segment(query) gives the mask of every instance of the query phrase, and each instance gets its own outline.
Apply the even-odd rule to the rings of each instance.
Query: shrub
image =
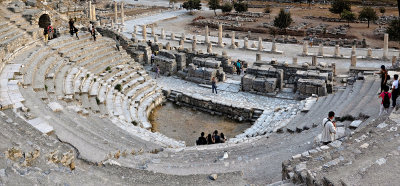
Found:
[[[351,11],[351,5],[350,1],[346,0],[333,0],[331,4],[331,8],[329,8],[329,11],[335,14],[339,14],[340,15],[344,10]]]
[[[370,7],[365,7],[360,11],[359,16],[360,21],[362,19],[366,19],[368,22],[368,27],[369,29],[370,21],[374,21],[378,19],[378,17],[375,11],[376,10],[374,10]]]
[[[239,0],[235,2],[234,5],[233,5],[236,12],[247,12],[248,10],[248,4],[244,2],[242,1],[244,0]]]
[[[290,12],[288,12],[286,13],[284,9],[281,9],[279,14],[276,18],[275,16],[274,25],[274,26],[280,28],[280,29],[284,29],[288,27],[292,22],[292,20]]]
[[[227,2],[228,3],[226,3],[223,5],[221,7],[222,12],[227,13],[227,12],[231,12],[233,8],[232,4]]]
[[[111,69],[111,67],[109,66],[107,66],[105,70],[106,71],[112,70]]]
[[[115,87],[115,89],[119,91],[120,93],[122,89],[122,88],[121,84],[117,84]]]

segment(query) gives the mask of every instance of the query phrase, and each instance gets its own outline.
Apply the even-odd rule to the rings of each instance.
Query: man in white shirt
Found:
[[[392,106],[395,107],[396,105],[396,100],[398,96],[399,92],[399,88],[398,90],[399,86],[398,88],[399,84],[398,76],[396,73],[394,76],[394,80],[392,84]]]
[[[330,111],[328,115],[328,118],[324,118],[323,121],[323,129],[322,131],[321,142],[324,144],[322,145],[326,145],[332,142],[332,134],[336,134],[336,129],[335,122],[333,121],[335,114],[333,111]]]

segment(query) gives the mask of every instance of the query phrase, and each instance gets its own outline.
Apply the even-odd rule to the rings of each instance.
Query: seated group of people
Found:
[[[200,137],[196,141],[196,145],[205,145],[210,144],[223,143],[227,140],[222,132],[219,136],[218,134],[218,132],[216,129],[213,134],[208,134],[207,137],[204,137],[205,133],[203,132],[202,132]]]

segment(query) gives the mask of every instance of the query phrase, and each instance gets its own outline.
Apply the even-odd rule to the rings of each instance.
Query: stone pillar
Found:
[[[248,43],[248,39],[246,36],[244,39],[244,47],[242,48],[247,49],[249,48]]]
[[[340,57],[340,50],[339,45],[335,45],[334,53],[334,57]]]
[[[258,51],[262,51],[263,49],[262,39],[263,38],[259,37],[258,44]]]
[[[114,26],[113,20],[112,19],[110,25],[112,29]]]
[[[209,39],[209,29],[207,24],[205,27],[205,44],[208,44],[210,42]]]
[[[370,48],[368,48],[367,52],[367,56],[365,56],[369,59],[372,58],[372,49]]]
[[[93,16],[92,19],[93,21],[97,21],[96,16],[96,10],[95,5],[92,5],[92,13],[93,11],[92,16]]]
[[[118,11],[117,3],[118,2],[114,1],[114,21],[116,25],[118,23],[117,18],[118,20],[117,13],[118,15],[117,9]]]
[[[183,48],[184,44],[184,41],[182,37],[179,42],[179,46],[180,44]]]
[[[209,42],[207,48],[207,53],[212,53],[212,43]]]
[[[92,20],[92,8],[91,1],[89,1],[88,4],[88,16],[89,20]]]
[[[354,55],[356,55],[356,46],[354,45],[353,44],[351,53],[352,57]]]
[[[351,67],[356,67],[356,64],[357,60],[355,55],[352,55],[351,58]]]
[[[185,33],[182,33],[181,38],[184,42],[186,41],[186,37]]]
[[[396,56],[392,56],[392,66],[396,66],[395,65],[397,61],[397,57]]]
[[[333,71],[333,76],[336,76],[336,63],[334,62],[331,63]]]
[[[197,41],[196,35],[193,35],[192,46],[192,51],[195,52],[196,51]]]
[[[218,45],[219,47],[223,47],[222,36],[222,32],[223,32],[222,28],[222,24],[219,24],[218,35]]]
[[[124,4],[125,3],[121,2],[121,24],[124,25]]]
[[[232,31],[231,42],[231,48],[234,49],[236,48],[235,41],[235,31]]]
[[[137,25],[134,25],[134,33],[137,34],[138,34]]]
[[[292,64],[294,65],[298,65],[298,58],[297,57],[293,57]]]
[[[165,47],[166,49],[167,50],[171,50],[171,47],[169,42],[167,42]]]
[[[257,41],[253,41],[252,46],[251,44],[251,48],[256,48],[257,47],[256,42]]]
[[[324,55],[323,46],[321,43],[319,46],[318,56],[323,56]]]
[[[137,38],[135,33],[132,33],[132,39],[131,40],[136,43],[137,42]]]
[[[318,56],[314,55],[312,57],[312,66],[317,66],[317,57]]]
[[[161,39],[165,39],[165,32],[164,28],[161,28],[161,32],[160,36],[161,34]]]
[[[154,42],[157,43],[158,41],[158,36],[156,34],[154,37]]]
[[[256,53],[256,61],[261,61],[261,53]]]
[[[251,36],[251,31],[248,31],[248,38],[252,37]]]
[[[276,38],[273,38],[272,45],[271,52],[277,52],[276,44],[275,39]]]
[[[147,37],[147,32],[146,25],[143,25],[142,28],[142,33],[143,39],[146,43]]]
[[[224,49],[222,52],[222,56],[226,57],[227,55],[227,53]]]
[[[309,55],[308,54],[308,43],[306,40],[303,44],[303,53],[301,53],[305,56]]]
[[[388,60],[388,44],[389,36],[386,32],[384,35],[384,41],[383,54],[383,58],[384,60]]]
[[[171,33],[171,40],[175,40],[175,34],[173,33]]]
[[[153,24],[151,27],[151,36],[154,37],[155,37],[155,29]]]

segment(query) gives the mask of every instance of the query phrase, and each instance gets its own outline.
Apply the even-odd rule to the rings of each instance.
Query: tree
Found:
[[[386,11],[385,7],[380,7],[379,10],[382,15],[383,17],[384,15],[384,14]]]
[[[209,8],[213,10],[214,10],[215,16],[217,15],[216,13],[216,9],[219,9],[220,7],[220,1],[218,0],[209,0],[208,3]]]
[[[184,8],[187,10],[190,10],[188,11],[192,12],[192,10],[199,10],[201,9],[201,5],[200,0],[189,0],[185,2],[184,2],[182,6]]]
[[[244,0],[237,0],[239,1],[235,2],[233,6],[236,12],[247,12],[248,8],[248,4],[244,2],[242,1]]]
[[[356,19],[356,17],[354,13],[347,10],[345,10],[340,14],[341,18],[342,19],[346,20],[348,23],[348,24]]]
[[[285,10],[283,9],[281,9],[279,14],[276,18],[275,16],[274,22],[274,26],[280,28],[280,29],[284,29],[288,27],[292,22],[292,20],[290,12],[285,12]]]
[[[360,20],[365,19],[368,21],[368,27],[369,29],[370,21],[374,21],[378,19],[378,17],[375,11],[375,10],[370,7],[365,7],[360,11],[359,15],[359,18]]]
[[[388,33],[391,40],[400,41],[400,31],[399,33],[400,27],[400,19],[395,19],[397,20],[392,20],[389,24],[388,28],[387,29],[387,33]]]
[[[344,10],[351,11],[351,5],[350,1],[346,0],[333,0],[331,4],[331,8],[329,8],[329,11],[335,14],[339,14],[340,15]]]
[[[227,13],[227,12],[231,12],[233,8],[232,4],[228,2],[225,3],[225,4],[221,6],[221,8],[222,12]]]

